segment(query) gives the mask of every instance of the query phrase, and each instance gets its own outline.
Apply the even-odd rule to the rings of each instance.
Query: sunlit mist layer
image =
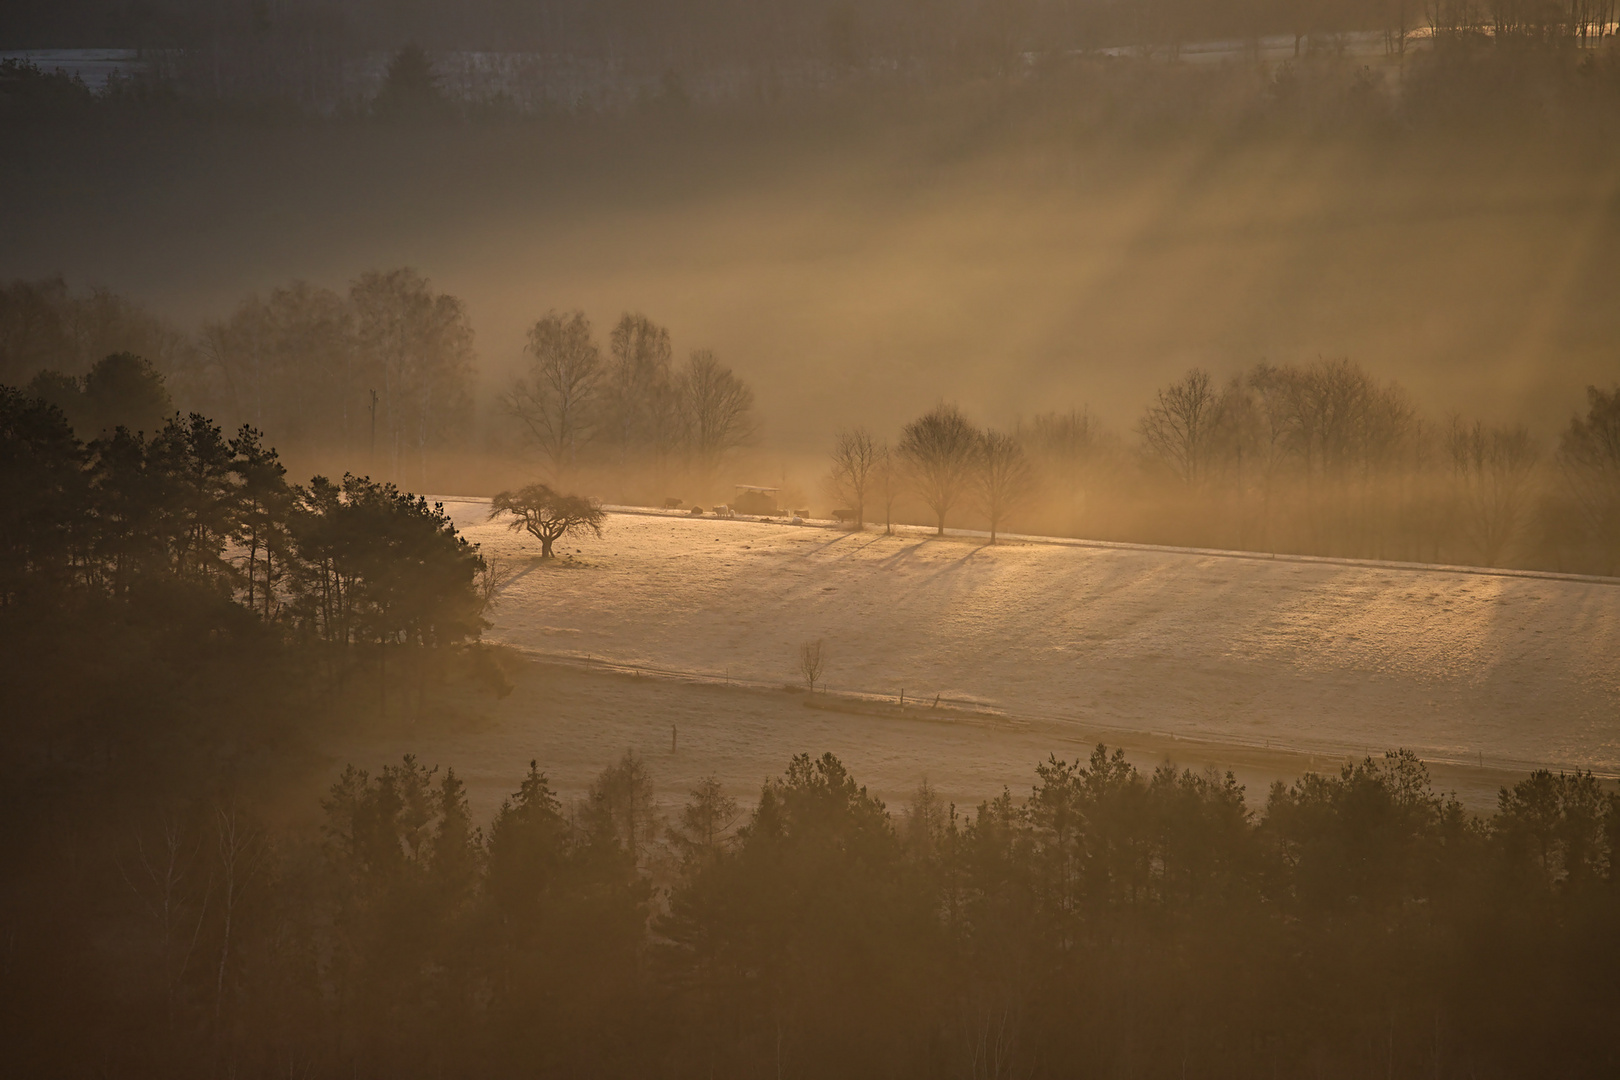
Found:
[[[1532,422],[1548,434],[1580,406],[1585,383],[1613,381],[1620,328],[1616,155],[1583,139],[1357,133],[1239,138],[1220,128],[1151,137],[1083,135],[1052,119],[1029,131],[994,103],[970,97],[874,119],[629,122],[599,130],[545,127],[101,131],[16,155],[0,171],[0,201],[29,212],[4,216],[0,276],[54,273],[126,292],[186,325],[225,315],[243,295],[302,277],[339,288],[363,269],[409,263],[467,302],[477,329],[484,411],[520,363],[524,329],[548,309],[582,307],[602,330],[627,309],[670,325],[678,352],[708,346],[757,388],[764,450],[816,449],[839,422],[890,426],[947,397],[992,423],[1089,401],[1105,420],[1128,430],[1154,388],[1197,363],[1221,375],[1256,362],[1348,356],[1381,377],[1399,379],[1426,409]]]

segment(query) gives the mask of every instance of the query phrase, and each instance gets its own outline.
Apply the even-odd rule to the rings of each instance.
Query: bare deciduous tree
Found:
[[[221,938],[215,985],[214,1015],[217,1020],[221,1015],[226,994],[226,981],[232,958],[234,925],[244,892],[252,882],[267,851],[263,834],[249,825],[234,806],[227,808],[215,807],[216,849],[220,874]]]
[[[1526,525],[1530,509],[1530,488],[1539,453],[1525,426],[1489,427],[1476,420],[1471,426],[1454,417],[1448,440],[1454,479],[1459,497],[1459,526],[1470,545],[1485,565],[1496,566],[1510,549]]]
[[[853,528],[857,531],[864,529],[865,509],[868,494],[872,491],[880,463],[880,445],[863,427],[839,431],[832,453],[828,487],[835,498],[852,510],[854,515]]]
[[[560,481],[577,463],[579,454],[594,434],[596,400],[602,365],[600,352],[593,338],[591,326],[583,312],[577,310],[565,315],[551,311],[530,328],[526,352],[533,358],[527,377],[518,379],[502,399],[508,411],[524,425],[527,435],[540,449],[550,465],[552,479]]]
[[[357,344],[363,361],[381,383],[381,404],[389,441],[391,471],[399,475],[405,453],[414,445],[425,485],[428,447],[459,427],[470,411],[469,387],[473,371],[473,332],[462,301],[453,296],[433,292],[428,281],[412,269],[365,273],[352,285],[349,298],[355,314]]]
[[[1583,521],[1610,573],[1620,565],[1620,386],[1606,392],[1595,386],[1588,386],[1589,409],[1585,417],[1575,416],[1561,436],[1557,459],[1560,473],[1579,507]]]
[[[799,655],[801,673],[810,691],[814,692],[816,684],[820,679],[824,665],[824,654],[822,638],[811,642],[806,642],[801,645]]]
[[[477,572],[476,587],[480,602],[480,613],[488,610],[495,602],[499,594],[515,575],[516,569],[510,561],[490,557]]]
[[[672,375],[672,350],[669,332],[640,313],[625,313],[610,334],[610,360],[603,389],[611,439],[616,444],[621,465],[641,457],[662,468],[675,443],[677,414]]]
[[[886,440],[877,444],[872,477],[872,496],[883,506],[885,535],[893,535],[893,511],[903,489],[903,479],[896,454]]]
[[[700,492],[708,493],[727,453],[746,442],[754,433],[750,415],[753,404],[753,391],[707,349],[692,352],[676,383],[682,429]]]
[[[1245,460],[1244,482],[1258,482],[1261,503],[1258,539],[1263,546],[1269,545],[1274,494],[1280,472],[1291,454],[1292,425],[1289,392],[1293,369],[1284,369],[1262,362],[1254,367],[1233,395],[1227,423]]]
[[[490,520],[508,512],[514,516],[509,526],[512,531],[527,531],[542,543],[542,559],[551,559],[554,542],[571,531],[585,529],[600,537],[605,514],[594,500],[582,496],[564,495],[541,483],[525,486],[516,492],[506,491],[498,493],[491,501]]]
[[[1190,488],[1204,481],[1209,468],[1219,419],[1219,395],[1207,371],[1195,367],[1183,379],[1157,391],[1155,403],[1147,410],[1140,423],[1140,432],[1149,456],[1159,461]]]
[[[943,535],[947,516],[970,481],[977,462],[980,446],[979,433],[955,405],[941,404],[904,427],[899,449],[907,464],[914,484],[923,501],[937,516],[937,535]]]
[[[1029,494],[1033,487],[1033,471],[1021,445],[1014,435],[987,429],[982,435],[976,477],[981,505],[989,519],[991,544],[996,543],[999,526],[1009,512],[1016,508]]]
[[[183,823],[174,818],[164,818],[161,827],[161,843],[152,851],[139,833],[135,839],[142,880],[135,880],[120,866],[125,880],[157,926],[169,1026],[175,1025],[182,981],[196,952],[213,890],[213,877],[210,872],[200,887],[195,883],[199,875],[198,856],[203,846],[203,839],[191,837]]]

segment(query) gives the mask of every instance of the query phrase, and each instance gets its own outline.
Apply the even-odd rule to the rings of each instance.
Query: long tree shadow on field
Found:
[[[881,560],[879,564],[882,570],[895,570],[907,567],[917,558],[920,553],[930,548],[935,538],[930,537],[925,539],[912,542],[893,555]],[[958,571],[983,550],[979,545],[969,549],[961,555],[948,560],[944,565],[927,573],[928,580],[935,580]]]
[[[862,552],[883,539],[882,534],[870,534],[846,532],[816,546],[812,551],[816,553],[824,552],[839,545],[845,545],[846,549],[836,554],[838,559],[842,561]],[[865,540],[856,547],[845,543],[858,540]]]

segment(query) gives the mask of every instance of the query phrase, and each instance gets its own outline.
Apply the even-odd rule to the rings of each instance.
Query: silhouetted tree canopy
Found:
[[[489,517],[493,519],[505,514],[513,515],[508,527],[513,531],[525,531],[542,543],[542,559],[551,559],[554,542],[575,530],[587,530],[600,537],[605,516],[599,505],[587,497],[561,494],[543,483],[536,483],[515,491],[503,491],[492,497]]]
[[[981,448],[980,433],[955,405],[942,404],[904,426],[897,450],[908,466],[911,482],[921,500],[935,515],[938,535],[943,535],[947,516],[965,491],[974,474]]]
[[[1024,798],[1005,792],[965,813],[922,786],[899,821],[830,754],[797,756],[744,810],[712,779],[694,788],[667,849],[657,841],[650,766],[629,754],[600,773],[582,803],[566,804],[534,761],[484,831],[475,823],[460,776],[408,757],[373,774],[350,765],[329,788],[318,844],[229,808],[120,825],[107,839],[109,858],[81,860],[74,881],[109,884],[105,904],[87,890],[49,916],[62,935],[15,944],[0,1023],[18,1066],[94,1064],[138,1072],[153,1061],[202,1061],[223,1043],[243,1074],[278,1075],[289,1057],[321,1071],[397,1076],[480,1075],[875,1076],[1142,1074],[1479,1076],[1608,1075],[1617,1063],[1611,1033],[1620,943],[1613,916],[1620,796],[1589,774],[1538,771],[1503,789],[1494,815],[1479,819],[1431,788],[1424,764],[1402,750],[1276,785],[1257,807],[1231,776],[1161,767],[1143,776],[1118,751],[1099,746],[1085,759],[1041,762]],[[83,842],[66,836],[36,873],[67,874]],[[45,1033],[76,1013],[85,1039],[65,1043]],[[44,918],[36,900],[10,898],[8,910]]]

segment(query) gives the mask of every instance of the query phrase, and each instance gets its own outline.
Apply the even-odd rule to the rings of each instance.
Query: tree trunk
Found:
[[[540,538],[542,545],[542,559],[549,559],[553,558],[552,548],[555,538],[543,534]]]

